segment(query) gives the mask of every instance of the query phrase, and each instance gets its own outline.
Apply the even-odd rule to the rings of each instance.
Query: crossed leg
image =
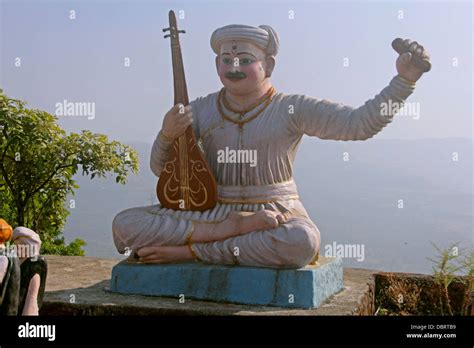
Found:
[[[257,212],[247,212],[233,211],[229,213],[226,219],[217,224],[203,222],[201,223],[196,223],[194,231],[189,242],[194,243],[205,243],[219,241],[246,234],[250,232],[275,228],[280,224],[286,221],[284,214],[267,210],[262,210]],[[171,246],[162,245],[160,246],[150,246],[141,248],[137,252],[141,262],[152,263],[165,263],[190,261],[194,258],[190,248],[186,245],[169,245]]]

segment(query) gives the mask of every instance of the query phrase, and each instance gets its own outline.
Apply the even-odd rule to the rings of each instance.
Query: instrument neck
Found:
[[[174,105],[181,103],[188,106],[189,102],[185,77],[183,61],[180,47],[179,42],[171,45],[172,51],[172,64],[173,68],[174,90]]]

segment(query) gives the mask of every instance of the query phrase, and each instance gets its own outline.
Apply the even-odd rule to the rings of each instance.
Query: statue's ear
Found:
[[[265,71],[265,77],[267,78],[271,77],[273,71],[275,66],[276,61],[274,56],[272,55],[267,55],[265,59],[266,66]]]

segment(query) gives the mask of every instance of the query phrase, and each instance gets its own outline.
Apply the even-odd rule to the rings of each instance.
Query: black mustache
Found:
[[[226,78],[233,79],[242,79],[246,77],[246,74],[242,72],[238,71],[236,72],[227,72],[225,75]]]

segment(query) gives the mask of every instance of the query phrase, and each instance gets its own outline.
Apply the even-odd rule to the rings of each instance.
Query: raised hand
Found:
[[[416,82],[421,77],[423,73],[428,72],[431,68],[430,56],[423,46],[416,42],[408,39],[405,40],[398,38],[392,42],[392,46],[399,55],[396,62],[396,67],[399,75],[409,81]]]

